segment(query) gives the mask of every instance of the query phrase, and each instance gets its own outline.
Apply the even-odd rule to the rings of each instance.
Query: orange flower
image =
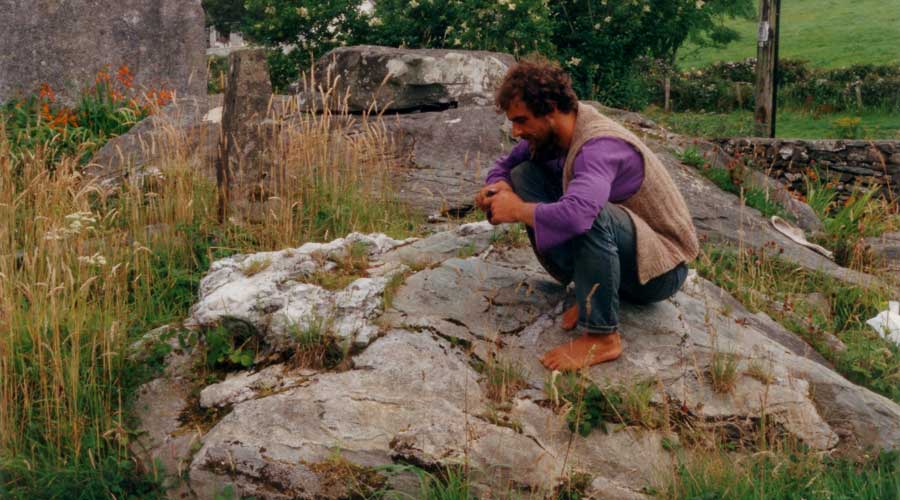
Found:
[[[41,84],[40,89],[39,95],[41,99],[47,98],[51,103],[55,101],[56,97],[54,92],[49,84],[45,82]]]
[[[50,127],[60,130],[70,126],[77,127],[77,117],[67,108],[63,108],[50,122]]]
[[[123,64],[120,67],[117,72],[116,79],[126,88],[132,88],[134,79],[133,75],[132,75],[128,66]]]
[[[172,90],[164,89],[159,92],[159,96],[157,100],[157,104],[163,106],[167,104],[172,101],[174,96]]]
[[[151,89],[145,93],[145,97],[149,105],[154,103],[159,106],[165,106],[173,100],[174,96],[173,91],[166,89],[161,90]]]
[[[95,81],[96,84],[107,83],[111,82],[111,78],[107,70],[103,69],[98,72]]]
[[[41,106],[41,112],[40,114],[43,119],[47,121],[52,121],[53,117],[49,104],[45,102]]]

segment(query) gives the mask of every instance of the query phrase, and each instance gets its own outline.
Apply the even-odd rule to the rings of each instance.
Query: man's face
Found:
[[[523,139],[529,142],[532,153],[544,152],[555,147],[556,137],[551,117],[552,113],[542,117],[536,117],[519,98],[514,98],[506,111],[507,118],[512,122],[512,135],[517,138]]]

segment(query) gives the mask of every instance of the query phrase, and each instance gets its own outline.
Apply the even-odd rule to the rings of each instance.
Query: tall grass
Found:
[[[736,456],[721,450],[701,453],[682,459],[675,472],[675,479],[662,497],[667,498],[711,499],[716,498],[741,499],[800,499],[818,498],[836,500],[896,500],[900,495],[900,456],[896,453],[883,453],[873,458],[857,462],[847,459],[835,459],[801,450],[785,449],[765,452],[749,456]]]
[[[353,119],[345,114],[329,112],[299,115],[279,123],[279,140],[270,145],[271,177],[276,180],[263,224],[217,223],[214,184],[192,165],[181,130],[163,129],[166,155],[159,164],[161,174],[138,185],[129,183],[111,192],[79,174],[79,150],[61,153],[38,143],[24,154],[14,154],[0,119],[0,497],[52,496],[92,498],[158,496],[154,481],[135,473],[128,447],[133,435],[128,404],[147,370],[128,361],[127,348],[134,337],[159,324],[180,320],[196,297],[197,284],[213,259],[232,253],[277,249],[340,236],[351,231],[386,231],[402,238],[414,228],[405,209],[390,201],[390,180],[395,161],[387,135],[374,119]]]

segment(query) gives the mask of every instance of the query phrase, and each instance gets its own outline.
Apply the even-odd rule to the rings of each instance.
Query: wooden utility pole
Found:
[[[754,131],[757,136],[775,138],[777,85],[776,80],[778,60],[778,44],[780,28],[780,0],[760,0],[760,17],[758,29],[758,49],[756,73],[755,105],[754,120]]]

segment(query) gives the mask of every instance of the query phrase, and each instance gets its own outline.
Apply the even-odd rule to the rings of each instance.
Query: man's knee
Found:
[[[590,230],[611,236],[621,233],[632,234],[634,233],[632,222],[627,213],[620,207],[611,203],[607,203],[601,210],[593,222]]]
[[[528,186],[538,182],[537,177],[535,170],[537,167],[533,162],[526,161],[513,168],[510,173],[510,177],[512,185],[513,191],[519,194],[528,190]]]

